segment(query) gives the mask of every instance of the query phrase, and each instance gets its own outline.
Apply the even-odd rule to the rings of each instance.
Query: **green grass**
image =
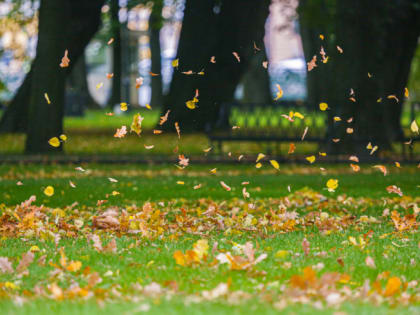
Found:
[[[181,171],[174,166],[116,165],[84,164],[85,172],[75,171],[76,165],[0,165],[0,212],[0,232],[5,234],[0,240],[0,257],[8,257],[15,269],[22,255],[35,245],[40,249],[25,275],[19,276],[15,273],[0,273],[0,308],[3,314],[53,313],[58,314],[135,314],[147,307],[149,313],[192,314],[247,314],[257,312],[270,315],[281,311],[287,314],[333,314],[338,311],[350,314],[411,314],[420,312],[419,285],[403,290],[414,298],[406,304],[400,292],[388,297],[379,296],[384,301],[377,304],[369,298],[347,298],[336,306],[328,306],[325,299],[312,289],[303,290],[307,303],[290,302],[291,277],[302,274],[305,267],[320,268],[316,272],[318,280],[323,274],[333,272],[351,277],[336,286],[340,293],[344,286],[354,293],[359,292],[367,279],[371,286],[383,272],[389,272],[389,277],[398,277],[404,284],[420,280],[420,256],[418,227],[396,233],[391,218],[381,216],[385,208],[397,211],[402,217],[413,212],[413,205],[420,202],[420,185],[417,167],[404,166],[401,170],[389,165],[387,177],[369,165],[361,165],[361,173],[353,173],[348,166],[324,165],[326,172],[315,166],[281,165],[278,172],[265,161],[262,169],[244,165],[192,165]],[[109,230],[94,229],[92,216],[98,216],[112,205],[136,218],[145,202],[151,202],[153,210],[150,219],[142,219],[150,236]],[[268,257],[248,270],[230,270],[226,264],[212,265],[217,253],[234,252],[238,245],[251,241],[256,251],[256,257],[264,253]],[[87,299],[66,295],[63,300],[52,299],[48,286],[54,283],[64,290],[77,283],[82,287],[87,285],[88,277],[96,271],[103,280],[88,291],[93,295]],[[191,250],[198,239],[206,239],[210,245],[208,259],[192,266],[179,266],[173,257],[175,251]],[[290,230],[265,228],[264,217],[284,213],[280,208],[289,202],[287,212],[297,211],[306,224],[296,222],[296,227]],[[379,223],[359,222],[323,230],[326,223],[315,224],[310,220],[311,213],[327,213],[330,218],[374,216]],[[104,244],[116,237],[117,253],[98,253],[85,237],[91,233],[97,233]],[[63,248],[67,261],[81,261],[80,271],[52,273],[60,263],[59,248]],[[36,216],[34,227],[62,236],[57,248],[49,233],[35,231],[24,217],[37,208],[44,216]],[[222,283],[229,283],[228,294],[215,299],[203,300],[204,291],[210,291]],[[1,230],[6,222],[19,222],[11,215],[16,212],[22,225],[11,235]],[[25,211],[14,207],[32,195],[37,195],[36,207]],[[339,178],[339,186],[334,194],[324,190],[328,178]],[[403,198],[388,194],[385,188],[395,184],[405,193]],[[162,291],[154,296],[142,289],[153,282],[158,283]],[[257,227],[257,231],[248,231],[243,219],[250,215],[257,220],[250,225]],[[221,217],[227,225],[230,218],[239,225],[215,230]],[[367,245],[361,247],[350,244],[348,237],[363,238]],[[241,190],[243,181],[251,182],[246,187],[252,197],[245,202]],[[306,237],[310,244],[310,255],[303,255],[302,240]],[[55,187],[55,194],[50,197],[43,195],[43,189],[48,185]],[[368,255],[374,259],[377,268],[369,268],[364,261]],[[71,227],[77,218],[83,220],[85,226],[78,230]],[[218,212],[214,216],[202,214],[215,205]],[[219,181],[223,181],[233,189],[228,192],[221,187]],[[62,227],[58,229],[55,223],[61,210]],[[96,201],[108,198],[109,202],[96,207]],[[45,254],[45,266],[35,262]],[[377,281],[385,289],[388,277]],[[46,293],[36,293],[35,287],[43,288]],[[118,191],[120,195],[105,197],[113,191]],[[200,233],[193,232],[196,226],[203,226]],[[160,215],[166,218],[159,223],[154,222]],[[208,171],[215,167],[219,168],[215,175]],[[108,177],[118,179],[117,183],[109,182]],[[193,190],[196,184],[202,184],[201,189]],[[212,248],[217,241],[217,250],[212,254]],[[12,283],[14,288],[5,288],[6,283]],[[70,179],[77,187],[72,189],[69,184]],[[323,201],[318,192],[327,198]],[[154,234],[161,227],[164,231]]]

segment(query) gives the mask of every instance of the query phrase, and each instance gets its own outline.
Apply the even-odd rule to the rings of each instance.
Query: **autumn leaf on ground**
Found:
[[[384,296],[392,296],[398,293],[402,284],[401,280],[397,277],[390,277],[387,282],[384,294]]]
[[[309,242],[305,237],[302,242],[302,246],[305,256],[308,256],[310,252],[310,244]]]
[[[371,268],[376,268],[375,262],[374,261],[372,257],[368,256],[367,256],[365,260],[366,265]]]
[[[68,50],[65,50],[65,52],[63,58],[61,60],[60,67],[63,68],[68,67],[69,65],[70,59],[68,57]]]
[[[3,273],[12,273],[13,271],[12,263],[9,261],[7,257],[0,257],[0,272]]]

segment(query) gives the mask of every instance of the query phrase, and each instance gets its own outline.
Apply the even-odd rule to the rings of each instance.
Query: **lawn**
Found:
[[[387,176],[371,165],[361,165],[361,171],[355,174],[349,166],[341,165],[303,166],[281,165],[278,171],[267,161],[263,161],[263,167],[257,170],[254,165],[191,165],[182,170],[173,165],[0,165],[0,308],[3,314],[56,313],[60,314],[139,313],[203,314],[260,313],[269,314],[281,311],[290,314],[322,313],[329,314],[412,314],[420,312],[420,241],[418,216],[420,196],[419,169],[415,166],[387,166]],[[326,184],[329,179],[339,179],[335,191],[328,191]],[[387,192],[393,184],[402,190],[403,196]],[[48,192],[47,186],[54,187],[54,193]],[[34,195],[36,200],[22,203]]]

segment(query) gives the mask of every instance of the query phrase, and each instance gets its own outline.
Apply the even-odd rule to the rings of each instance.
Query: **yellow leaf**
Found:
[[[67,140],[67,136],[63,134],[62,135],[61,134],[59,138],[63,141],[66,141]]]
[[[103,83],[101,82],[96,85],[96,89],[99,89],[103,87]]]
[[[112,191],[112,196],[116,196],[120,194],[118,191]]]
[[[294,112],[293,116],[294,114],[294,118],[295,117],[302,119],[304,119],[304,117],[301,113],[297,112]]]
[[[337,122],[341,121],[341,118],[337,116],[335,116],[334,119],[335,122]]]
[[[257,163],[255,167],[258,169],[262,167],[262,165],[259,161],[259,163]]]
[[[58,138],[56,137],[54,137],[52,138],[48,141],[50,145],[54,147],[58,147],[60,146],[60,142]]]
[[[191,110],[196,108],[196,103],[198,103],[198,100],[195,96],[193,99],[186,102],[186,104],[187,108],[191,109]]]
[[[185,266],[186,262],[186,260],[184,254],[180,251],[178,250],[174,252],[173,256],[176,262],[176,264],[183,266]]]
[[[338,186],[338,179],[329,179],[326,184],[327,187],[330,192],[334,192],[335,190]]]
[[[197,255],[199,259],[200,260],[206,256],[207,256],[209,247],[208,242],[208,241],[204,239],[200,239],[202,240],[198,240],[195,244],[194,242],[193,249],[194,251]]]
[[[279,163],[275,160],[270,160],[271,165],[276,169],[279,170]]]
[[[283,95],[283,91],[280,85],[278,84],[276,84],[276,86],[278,90],[276,97],[274,100],[276,100],[280,99]]]
[[[324,35],[320,34],[319,37],[321,40],[324,40]]]
[[[419,131],[419,128],[416,122],[416,120],[413,120],[413,121],[410,126],[411,130],[413,133],[417,133],[418,135]]]
[[[308,156],[310,157],[306,157],[306,160],[310,162],[311,164],[315,162],[316,158],[315,156]]]
[[[39,252],[40,250],[38,246],[35,245],[31,247],[30,250],[32,252]]]
[[[148,104],[146,104],[145,107],[150,110],[153,108]]]
[[[399,292],[401,285],[402,284],[400,279],[397,277],[392,277],[388,279],[385,290],[384,295],[386,296],[390,296],[394,295]]]
[[[266,156],[262,153],[259,153],[257,157],[256,162],[258,162]]]
[[[47,102],[47,104],[51,104],[50,98],[49,97],[47,93],[44,93],[44,96]]]
[[[409,98],[409,91],[407,87],[406,87],[404,91],[404,96],[407,98]]]
[[[48,196],[48,197],[52,197],[50,196],[54,195],[54,188],[51,186],[47,186],[44,190],[44,194]]]
[[[120,104],[120,107],[121,111],[127,111],[128,107],[127,108],[127,103],[123,102]]]
[[[178,67],[179,65],[179,59],[174,59],[172,62],[172,66],[174,67]]]
[[[180,185],[184,185],[185,184],[184,181],[177,181],[177,184]]]
[[[328,109],[328,104],[324,102],[323,102],[319,104],[319,107],[321,111],[324,111]]]
[[[141,135],[140,134],[142,130],[141,128],[142,126],[142,121],[145,119],[138,113],[133,116],[133,121],[130,127],[131,129],[131,131],[134,131],[137,135]]]
[[[81,269],[82,263],[79,261],[74,261],[70,262],[67,266],[66,269],[71,272],[76,272]]]

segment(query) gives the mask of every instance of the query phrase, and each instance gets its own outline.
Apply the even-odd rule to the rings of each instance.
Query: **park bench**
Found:
[[[259,144],[265,146],[265,153],[280,156],[288,153],[289,143],[313,143],[317,144],[320,150],[329,140],[325,136],[327,128],[326,119],[327,114],[316,110],[312,111],[305,106],[303,102],[289,101],[283,101],[275,104],[247,103],[234,102],[221,104],[218,121],[213,128],[207,127],[207,135],[211,145],[214,147],[216,152],[223,153],[223,143],[230,142],[254,142]],[[413,150],[414,144],[420,140],[418,137],[414,138],[403,137],[394,141],[401,145],[401,150],[402,154],[405,159],[413,159]],[[303,120],[296,117],[292,123],[286,118],[281,116],[284,114],[289,114],[290,111],[302,113],[306,118]],[[308,128],[305,138],[301,139],[307,126]],[[411,109],[411,116],[414,116],[414,104]],[[287,147],[282,150],[281,144],[287,143]],[[232,128],[222,128],[222,126],[229,126]],[[405,144],[411,140],[411,145]],[[368,143],[368,139],[362,141]]]

